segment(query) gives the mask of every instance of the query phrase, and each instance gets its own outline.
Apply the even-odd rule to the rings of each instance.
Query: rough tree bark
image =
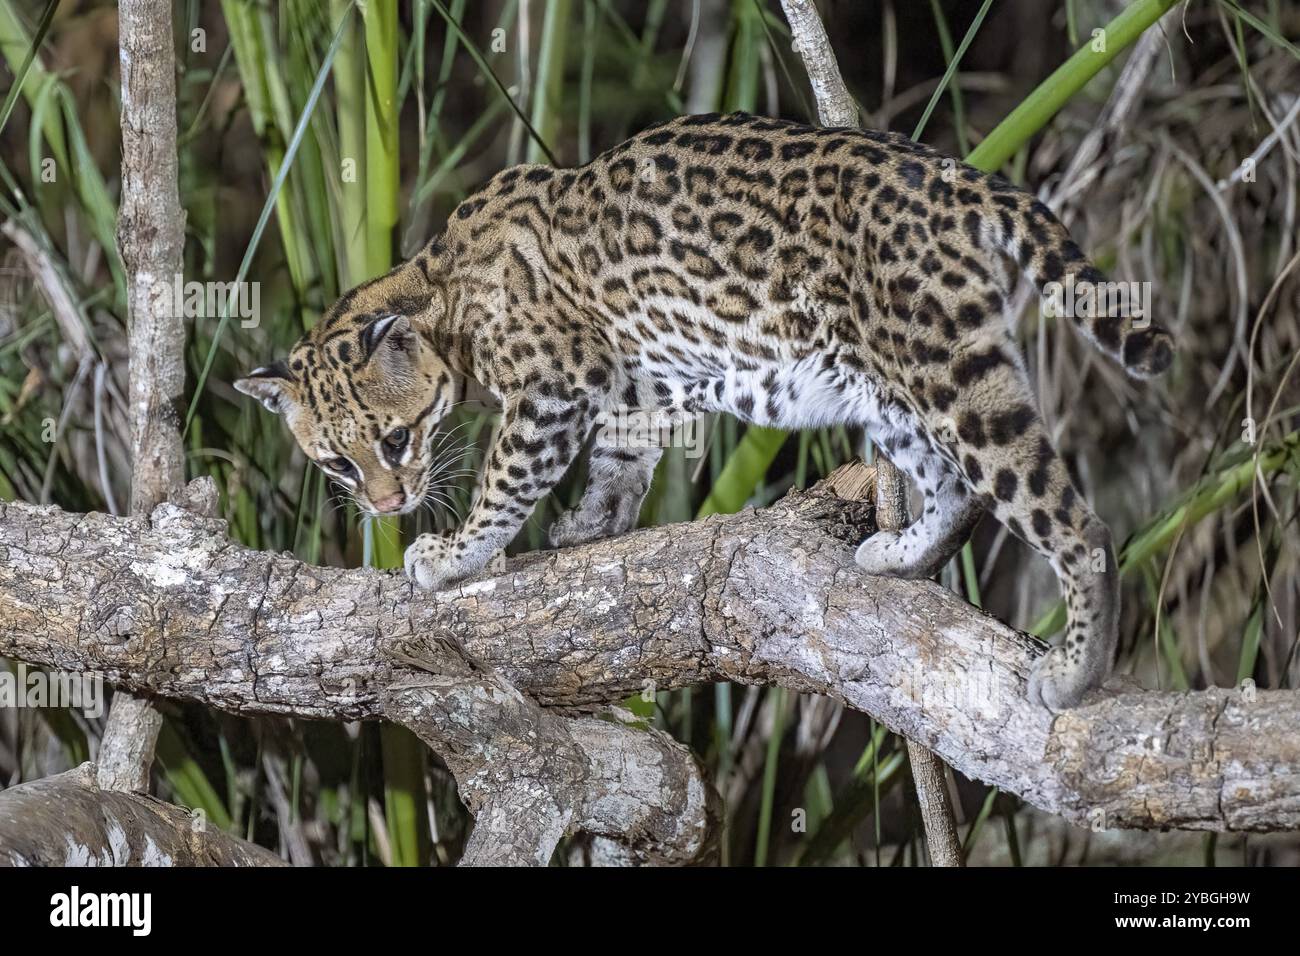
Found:
[[[283,862],[270,851],[227,835],[186,810],[145,795],[100,788],[94,765],[84,764],[65,773],[13,787],[0,796],[0,866],[279,866]]]
[[[21,504],[0,505],[0,654],[66,671],[100,671],[108,681],[137,691],[197,701],[235,713],[271,713],[330,719],[395,718],[450,749],[472,747],[465,800],[488,806],[519,781],[557,787],[575,822],[592,804],[615,809],[626,782],[605,788],[596,774],[583,778],[597,796],[566,791],[571,755],[550,760],[549,721],[539,721],[532,751],[471,734],[486,717],[464,718],[470,705],[495,708],[491,723],[523,729],[519,702],[494,683],[499,678],[557,715],[621,700],[651,684],[662,690],[721,679],[831,696],[932,749],[958,770],[1080,824],[1109,827],[1270,830],[1300,827],[1300,691],[1100,692],[1087,705],[1055,717],[1026,701],[1025,680],[1042,647],[936,584],[868,577],[853,565],[853,548],[872,529],[871,506],[819,491],[792,494],[771,509],[646,530],[577,548],[514,558],[505,573],[434,594],[415,591],[400,573],[311,567],[284,555],[248,551],[224,538],[224,523],[162,504],[150,518],[77,515]],[[673,820],[653,833],[707,833],[709,805],[692,798],[694,762],[668,739],[638,740],[659,753],[655,775],[687,782],[648,815]],[[418,706],[402,697],[411,681],[430,685],[419,693],[448,698]],[[562,741],[560,753],[599,759],[600,745]],[[640,759],[608,768],[614,774],[646,771]],[[588,733],[584,720],[570,720],[563,733]],[[645,853],[679,861],[682,852]]]
[[[128,283],[129,404],[132,456],[131,512],[146,513],[184,486],[184,460],[177,413],[184,386],[184,330],[178,303],[171,303],[172,277],[180,272],[186,214],[179,204],[177,173],[175,71],[170,0],[121,0],[119,7],[119,37],[121,82],[122,194],[118,225],[118,241]],[[105,788],[147,792],[161,716],[146,700],[123,693],[115,696],[97,758],[99,784]]]

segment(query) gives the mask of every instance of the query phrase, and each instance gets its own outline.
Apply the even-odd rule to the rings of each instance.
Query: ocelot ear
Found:
[[[236,380],[233,385],[238,391],[256,398],[271,412],[285,415],[297,401],[297,382],[285,362],[281,360],[253,370],[247,377]]]
[[[379,362],[387,373],[397,375],[407,375],[415,363],[418,339],[407,316],[398,314],[389,314],[375,319],[362,329],[361,340],[365,361]]]

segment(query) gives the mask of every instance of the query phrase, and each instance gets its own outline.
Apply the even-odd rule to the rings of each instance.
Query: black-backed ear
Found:
[[[363,328],[360,336],[365,362],[377,362],[385,378],[402,382],[409,378],[417,360],[418,338],[407,315],[391,314],[376,319]]]
[[[368,360],[383,346],[400,351],[408,351],[414,343],[414,334],[408,317],[400,314],[390,314],[372,320],[361,332],[361,342],[365,359]]]
[[[257,399],[272,413],[284,414],[295,400],[297,382],[284,361],[277,361],[269,365],[255,369],[246,377],[235,381],[232,385],[239,391]]]

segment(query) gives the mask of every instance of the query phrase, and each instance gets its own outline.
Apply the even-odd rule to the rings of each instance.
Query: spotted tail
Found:
[[[1110,282],[1083,254],[1062,223],[1042,202],[1018,190],[998,193],[993,201],[1002,208],[994,228],[998,247],[1014,258],[1040,289],[1044,306],[1059,316],[1072,317],[1085,337],[1137,379],[1159,376],[1171,366],[1175,352],[1173,338],[1167,330],[1151,320],[1150,284]]]

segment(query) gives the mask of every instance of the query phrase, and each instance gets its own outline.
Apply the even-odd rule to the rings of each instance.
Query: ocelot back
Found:
[[[455,533],[420,536],[406,551],[406,571],[421,587],[438,588],[477,572],[505,545],[578,455],[592,430],[631,408],[668,423],[719,410],[751,423],[798,429],[842,423],[861,427],[925,494],[924,510],[906,531],[871,535],[857,550],[857,563],[870,574],[930,577],[954,554],[986,510],[1049,560],[1062,584],[1071,620],[1063,643],[1042,659],[1030,683],[1030,696],[1055,710],[1075,703],[1108,672],[1118,628],[1118,578],[1109,532],[1075,489],[1041,422],[1004,311],[1020,269],[1039,281],[1103,281],[1047,208],[1019,189],[895,134],[810,126],[735,114],[683,117],[651,128],[576,170],[526,166],[503,170],[452,214],[444,233],[402,266],[345,294],[283,360],[257,370],[235,385],[284,416],[305,453],[372,513],[410,512],[439,490],[439,423],[470,388],[487,389],[502,405],[501,419],[470,514]],[[550,540],[561,546],[632,529],[661,450],[596,443],[590,452],[588,485],[579,506],[555,521]],[[1168,333],[1111,311],[1079,322],[1083,334],[1137,377],[1159,374],[1173,361]]]

